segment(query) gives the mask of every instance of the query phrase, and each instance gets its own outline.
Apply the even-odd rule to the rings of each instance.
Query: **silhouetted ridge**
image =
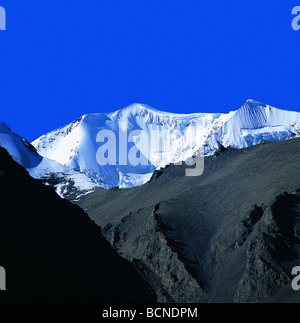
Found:
[[[8,154],[5,149],[0,148],[0,266],[5,267],[7,274],[7,291],[0,293],[0,301],[87,301],[110,302],[141,302],[154,301],[147,284],[138,275],[131,264],[120,257],[103,237],[101,231],[80,208],[60,198],[52,188],[44,186],[37,180],[31,178],[24,168],[15,162]]]

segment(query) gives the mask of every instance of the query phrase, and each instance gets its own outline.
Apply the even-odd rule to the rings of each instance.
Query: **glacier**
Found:
[[[125,108],[109,113],[94,113],[85,115],[65,126],[45,134],[31,143],[40,155],[83,173],[90,178],[98,185],[105,188],[117,187],[126,188],[142,185],[150,179],[154,170],[166,166],[167,164],[185,161],[198,154],[210,155],[215,153],[221,146],[239,149],[248,147],[258,144],[263,141],[279,141],[288,139],[298,136],[300,132],[300,112],[282,110],[253,100],[247,100],[241,108],[226,114],[210,113],[178,114],[160,111],[144,104],[133,104]],[[96,157],[99,149],[103,143],[97,142],[97,135],[102,131],[109,131],[115,135],[116,141],[116,146],[110,148],[116,150],[116,164],[99,165]],[[135,145],[141,156],[146,158],[148,164],[131,165],[130,163],[124,164],[121,159],[121,151],[125,149],[127,156]],[[124,136],[132,139],[124,142]]]

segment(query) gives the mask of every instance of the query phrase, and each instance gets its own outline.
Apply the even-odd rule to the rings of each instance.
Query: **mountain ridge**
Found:
[[[254,100],[249,99],[242,107],[235,111],[223,114],[215,113],[176,114],[157,110],[144,104],[133,104],[114,112],[86,114],[80,118],[64,127],[51,131],[32,142],[33,145],[41,155],[52,159],[62,164],[70,166],[82,172],[92,179],[99,185],[105,188],[117,187],[124,188],[142,185],[150,179],[154,170],[163,167],[167,164],[181,162],[202,151],[207,155],[213,154],[222,146],[226,147],[243,148],[258,144],[262,141],[280,141],[298,136],[300,132],[300,113],[292,111],[278,109]],[[116,164],[98,165],[96,158],[101,143],[96,141],[97,136],[100,131],[110,131],[115,138],[116,147],[108,146],[116,151],[117,160]],[[118,154],[120,147],[124,147],[124,140],[119,138],[121,132],[129,136],[131,132],[135,133],[132,140],[148,164],[142,165],[121,164]],[[128,156],[132,145],[129,141],[125,149]],[[138,130],[144,136],[138,134]],[[133,138],[138,136],[139,140]]]
[[[0,293],[0,302],[150,302],[155,302],[148,284],[141,279],[131,264],[120,257],[110,246],[101,233],[101,229],[95,225],[79,207],[58,196],[53,190],[30,176],[22,166],[15,162],[5,149],[0,147],[0,266],[5,268],[7,275],[7,290]]]

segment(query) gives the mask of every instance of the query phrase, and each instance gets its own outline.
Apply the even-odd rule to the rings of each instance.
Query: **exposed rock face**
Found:
[[[251,302],[260,301],[275,295],[279,288],[289,284],[291,279],[291,269],[299,263],[299,254],[295,251],[295,246],[300,243],[299,237],[300,211],[300,197],[299,193],[295,192],[292,194],[285,193],[277,197],[274,203],[265,210],[261,218],[248,242],[246,254],[247,260],[246,267],[238,286],[234,299],[237,302]]]
[[[280,194],[272,204],[266,207],[254,205],[236,227],[236,235],[225,254],[225,258],[230,259],[230,254],[236,252],[244,246],[246,261],[245,265],[241,265],[242,274],[235,291],[232,302],[255,302],[267,300],[278,292],[280,288],[289,285],[291,281],[291,269],[299,263],[300,254],[296,251],[295,246],[300,245],[299,235],[300,221],[300,192]],[[110,223],[103,228],[104,235],[115,249],[124,257],[133,262],[140,273],[152,286],[156,291],[159,302],[200,302],[205,295],[207,286],[200,281],[195,279],[189,269],[188,262],[181,261],[182,255],[180,242],[169,239],[167,233],[174,230],[161,220],[158,214],[160,204],[156,204],[153,209],[140,209],[135,216],[131,213],[122,219],[120,224],[114,227]],[[222,261],[224,250],[219,248],[218,243],[212,247],[211,257],[212,270],[216,269]],[[144,222],[142,227],[138,226],[139,221]],[[139,218],[138,223],[135,217]]]
[[[135,217],[131,214],[123,218],[120,224],[114,227],[110,224],[106,225],[103,230],[104,235],[116,250],[123,256],[134,263],[142,275],[152,286],[156,291],[159,302],[196,302],[204,292],[199,284],[188,272],[183,263],[169,245],[160,227],[161,226],[156,213],[160,207],[158,203],[152,210],[146,209],[139,210],[136,216],[139,217],[139,221],[143,221],[143,225],[137,232]]]
[[[242,220],[238,226],[236,236],[236,248],[237,248],[243,245],[243,244],[247,239],[249,235],[253,230],[254,225],[260,220],[263,214],[263,207],[259,207],[255,204],[252,209]]]

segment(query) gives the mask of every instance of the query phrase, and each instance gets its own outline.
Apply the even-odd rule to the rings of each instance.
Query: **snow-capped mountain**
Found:
[[[36,150],[27,140],[12,132],[6,123],[0,122],[0,146],[6,149],[13,159],[25,168],[26,168],[30,175],[35,178],[43,180],[44,183],[55,187],[59,195],[64,196],[67,192],[70,193],[72,189],[76,190],[76,193],[80,195],[90,192],[95,189],[96,185],[92,180],[85,175],[67,166],[60,164],[57,162],[48,158],[40,156]]]
[[[296,112],[281,110],[249,99],[239,110],[224,114],[197,113],[193,114],[176,114],[157,110],[143,104],[134,104],[112,113],[99,113],[85,115],[68,125],[45,134],[32,143],[40,155],[44,156],[82,172],[91,178],[101,186],[108,188],[117,186],[123,188],[140,185],[149,180],[154,170],[170,163],[174,163],[186,160],[201,150],[207,155],[213,154],[222,145],[226,147],[241,148],[248,147],[259,143],[264,140],[273,141],[285,140],[298,135],[300,128],[300,113]],[[115,162],[106,164],[99,162],[99,156],[103,152],[102,160],[111,155]],[[105,156],[103,147],[108,149]],[[137,166],[132,160],[139,162]]]

